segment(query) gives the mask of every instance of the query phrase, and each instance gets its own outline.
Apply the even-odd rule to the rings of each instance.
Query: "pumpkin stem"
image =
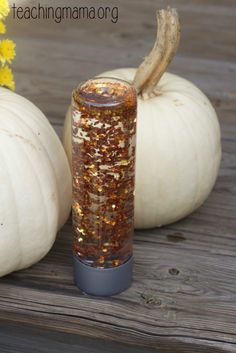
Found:
[[[157,24],[158,28],[157,33],[157,37],[154,46],[149,55],[145,58],[143,62],[139,67],[137,71],[136,75],[134,79],[134,85],[141,96],[145,99],[150,98],[159,94],[158,90],[156,86],[159,81],[166,70],[168,66],[174,57],[178,47],[180,38],[180,25],[177,10],[169,7],[168,6],[167,10],[161,10],[157,11]]]

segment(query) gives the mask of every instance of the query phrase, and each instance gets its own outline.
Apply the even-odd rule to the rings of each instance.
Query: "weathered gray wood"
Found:
[[[235,185],[236,179],[236,95],[235,80],[236,76],[235,23],[236,8],[234,0],[175,0],[168,2],[179,9],[182,25],[182,41],[177,57],[171,66],[171,70],[191,80],[208,94],[218,113],[222,127],[223,147],[223,159],[219,177],[213,192],[205,204],[196,212],[182,221],[164,228],[135,232],[135,260],[134,283],[128,291],[114,298],[102,299],[91,298],[80,293],[73,284],[71,250],[71,228],[70,219],[61,231],[52,250],[44,260],[27,270],[12,274],[0,280],[0,352],[29,352],[33,345],[37,352],[75,351],[94,352],[164,352],[168,353],[235,352],[236,348],[236,193]],[[117,25],[106,22],[67,21],[59,25],[48,21],[30,22],[9,20],[9,37],[14,37],[17,43],[17,58],[14,65],[18,92],[36,103],[47,115],[58,133],[61,134],[64,115],[69,103],[71,89],[81,80],[108,69],[127,66],[137,66],[152,46],[155,35],[155,9],[157,5],[166,7],[166,1],[138,0],[101,1],[99,5],[118,5],[120,10],[120,19]],[[64,0],[58,0],[57,6],[69,3]],[[80,1],[80,5],[91,5],[90,1]],[[70,0],[71,5],[79,3],[75,0]]]
[[[32,353],[32,349],[36,353],[54,353],[63,352],[76,353],[80,352],[87,353],[112,353],[110,352],[118,353],[122,352],[133,353],[153,353],[157,351],[153,349],[128,345],[117,342],[115,343],[111,341],[92,338],[93,337],[80,336],[76,334],[68,334],[60,332],[60,334],[57,332],[43,328],[37,328],[26,325],[20,325],[7,321],[3,323],[0,322],[0,352],[23,353]]]

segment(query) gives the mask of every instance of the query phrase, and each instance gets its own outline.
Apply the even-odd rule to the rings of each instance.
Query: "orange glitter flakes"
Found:
[[[118,260],[113,260],[112,262],[112,266],[115,267],[116,267],[122,264],[121,261],[117,259]]]
[[[86,234],[84,229],[82,228],[77,228],[77,231],[82,234],[85,235]]]
[[[126,166],[130,164],[130,161],[126,160],[121,160],[123,161],[119,162],[119,165],[124,166]]]
[[[93,163],[92,165],[88,165],[87,168],[90,169],[95,169],[95,165]]]
[[[72,209],[73,215],[73,252],[81,261],[90,266],[106,268],[119,266],[127,261],[132,254],[133,221],[134,217],[134,192],[135,158],[136,110],[137,102],[135,89],[124,81],[113,79],[98,78],[86,82],[73,92],[72,107],[72,160],[73,182],[73,205]]]
[[[104,256],[100,256],[98,260],[98,261],[100,264],[104,264],[105,260],[105,257]]]
[[[95,172],[91,172],[91,175],[94,176],[98,176],[98,172],[96,170]]]
[[[78,215],[83,216],[83,213],[79,204],[77,203],[76,202],[73,206],[73,210],[74,212],[80,214]]]

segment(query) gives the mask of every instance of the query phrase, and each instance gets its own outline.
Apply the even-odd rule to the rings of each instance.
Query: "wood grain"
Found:
[[[144,353],[143,347],[133,346],[117,342],[113,342],[109,340],[105,340],[72,334],[58,333],[50,329],[40,328],[36,328],[25,324],[19,325],[7,321],[3,323],[0,322],[0,332],[1,352],[22,353],[32,353],[32,346],[35,353],[54,353],[63,352],[76,353],[80,352],[87,353],[108,353],[112,352],[117,353],[123,352],[132,353]],[[145,349],[145,353],[153,353],[157,350],[150,348]],[[12,333],[14,329],[14,340]],[[36,341],[38,345],[35,345]]]
[[[164,352],[169,353],[236,352],[236,216],[236,119],[236,95],[235,80],[236,76],[235,23],[236,8],[234,0],[178,0],[168,2],[179,9],[182,25],[182,39],[180,49],[170,69],[197,84],[210,98],[218,113],[222,129],[223,157],[219,178],[210,198],[198,211],[182,221],[164,228],[135,232],[135,258],[134,283],[128,291],[112,298],[104,299],[92,298],[81,293],[73,284],[71,251],[71,219],[62,229],[52,250],[45,259],[30,269],[9,275],[0,281],[0,352],[30,352],[34,346],[36,352],[76,351],[93,352]],[[100,1],[99,5],[119,6],[120,18],[117,25],[107,22],[66,21],[60,25],[47,21],[25,21],[8,20],[9,36],[17,41],[17,57],[15,64],[17,91],[37,104],[49,118],[57,132],[61,134],[64,116],[70,99],[70,92],[79,81],[111,68],[130,66],[137,66],[152,46],[155,35],[155,9],[166,5],[166,1],[138,0]],[[80,5],[92,5],[91,1],[80,1]],[[69,0],[70,5],[78,5],[77,0]],[[66,3],[62,0],[57,0],[57,7]]]

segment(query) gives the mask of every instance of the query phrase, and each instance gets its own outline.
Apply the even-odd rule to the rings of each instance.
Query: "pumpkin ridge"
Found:
[[[18,139],[15,139],[16,144],[17,144],[19,149],[21,149],[29,165],[33,171],[34,178],[36,182],[38,185],[39,195],[41,195],[42,202],[43,206],[42,208],[44,213],[44,218],[46,218],[46,220],[44,224],[48,240],[50,240],[49,221],[48,216],[48,212],[44,211],[47,209],[46,204],[45,196],[43,192],[42,191],[43,189],[41,181],[38,176],[35,170],[33,163],[30,158],[27,151],[24,148]],[[19,114],[11,110],[10,112],[11,112],[13,117],[15,126],[18,125],[18,127],[25,127],[28,131],[34,135],[35,135],[34,131],[23,121],[20,118]],[[54,177],[54,182],[55,180],[55,174],[53,169],[51,165],[50,165],[52,173],[51,173]],[[25,268],[23,266],[19,264],[17,267],[19,269]],[[24,253],[22,250],[21,254],[21,258],[23,258]],[[48,154],[45,155],[47,156],[46,161],[49,161],[48,156]],[[14,119],[16,114],[16,116],[20,119]],[[41,143],[40,143],[41,147],[39,148],[43,147]],[[3,109],[7,110],[6,109],[5,106]],[[11,135],[14,137],[14,134]],[[19,236],[20,241],[21,243],[21,240]],[[15,199],[15,195],[14,193],[14,197]],[[17,224],[18,226],[18,221]]]
[[[35,136],[38,142],[39,141],[40,146],[40,150],[44,149],[43,150],[45,153],[46,151],[46,157],[47,155],[46,161],[50,163],[50,169],[52,173],[50,173],[53,177],[56,186],[57,196],[57,209],[59,209],[58,191],[58,187],[54,169],[48,153],[44,146],[39,139],[37,135],[25,121],[23,121],[22,124],[23,125],[27,128],[28,131],[33,134],[34,138]],[[35,178],[36,179],[38,184],[39,184],[40,195],[42,196],[44,206],[43,208],[44,210],[47,209],[46,205],[45,196],[43,192],[42,191],[43,188],[42,187],[41,180],[39,179],[34,167],[33,163],[26,152],[24,150],[24,155],[26,156],[28,161],[29,161],[29,165],[30,165],[34,172]],[[49,241],[50,239],[50,234],[48,225],[49,223],[48,213],[46,212],[44,212],[46,216],[47,221],[46,224],[47,235],[49,235]],[[58,222],[58,214],[57,216],[57,224]],[[18,143],[19,145],[19,140]]]
[[[209,148],[212,152],[212,154],[214,153],[215,149],[211,148],[214,147],[214,140],[213,142],[208,138],[207,140]],[[210,113],[209,110],[207,112],[205,105],[202,105],[202,109],[203,107],[206,115],[207,115],[207,119],[211,118],[211,114],[208,113]],[[196,106],[200,103],[196,104],[196,102],[191,95],[186,95],[190,101],[192,101]],[[200,178],[199,176],[198,187],[198,192],[196,196],[196,199],[198,198],[197,195],[198,196],[201,183],[200,182]],[[206,126],[206,119],[202,119],[201,122],[201,124],[205,124],[203,125]],[[199,202],[195,201],[195,204],[194,209],[195,209],[199,206]],[[198,117],[195,109],[193,109],[193,116],[194,114],[197,119]],[[214,121],[218,123],[217,117]],[[196,142],[195,145],[195,150],[197,150],[196,146]],[[177,112],[177,108],[175,106],[176,110]],[[217,180],[214,180],[214,184],[215,182]],[[209,98],[205,97],[203,98],[207,98],[207,99]],[[193,136],[194,136],[193,132],[192,135]],[[218,167],[215,169],[218,169],[219,165]],[[205,200],[204,198],[203,202]],[[199,161],[199,156],[198,159]],[[221,161],[221,158],[220,159]]]
[[[202,105],[201,106],[207,116],[207,119],[210,119],[217,123],[217,124],[219,128],[219,124],[217,118],[215,119],[212,118],[212,110],[216,116],[216,113],[212,106],[208,104],[209,105],[205,105],[203,101],[202,103],[202,99],[203,99],[209,103],[211,103],[210,102],[207,96],[205,96],[200,90],[199,92],[199,96],[196,98],[189,94],[190,93],[186,91],[184,94],[185,97],[188,98],[188,102],[187,100],[184,105],[186,107],[188,103],[192,103],[196,106]],[[206,127],[206,119],[202,119],[202,121]],[[179,92],[177,92],[175,93],[179,94]],[[197,103],[196,101],[197,99]]]
[[[53,161],[51,159],[49,154],[47,150],[43,144],[38,136],[28,123],[24,120],[22,122],[23,126],[24,124],[40,144],[40,148],[44,151],[50,164],[51,170],[54,176],[55,183],[57,191],[57,198],[56,198],[58,210],[59,210],[58,215],[58,227],[56,228],[59,228],[59,218],[60,210],[59,195],[60,195],[58,182],[57,181],[56,172],[55,170]],[[50,128],[51,128],[52,131],[55,132],[48,120],[47,120],[45,116],[45,122],[44,120],[42,125],[48,124],[47,125],[47,129]],[[20,121],[21,121],[21,117],[16,110],[12,109],[12,105],[9,110],[14,114],[18,116]],[[30,102],[26,99],[24,97],[24,100],[28,103],[30,103],[32,107],[40,113],[42,114],[40,110]],[[58,137],[56,135],[57,139],[57,143],[59,146],[60,142],[60,141]],[[61,145],[61,147],[63,151],[63,147]],[[66,162],[68,163],[67,159]],[[40,119],[41,121],[43,120],[41,119]]]
[[[17,260],[18,264],[14,266],[14,270],[13,271],[18,268],[19,265],[19,268],[22,261],[23,250],[22,245],[22,244],[20,236],[19,225],[18,218],[19,220],[18,214],[18,210],[16,206],[16,199],[14,190],[15,190],[11,175],[10,176],[9,170],[10,169],[6,168],[8,176],[8,179],[10,183],[12,195],[15,202],[14,203],[15,213],[14,213],[16,220],[17,236],[19,243],[18,247],[19,253],[19,257],[21,258]],[[6,160],[7,159],[3,156],[2,152],[0,155],[5,162]]]
[[[42,143],[38,136],[30,126],[24,121],[24,125],[30,130],[36,139],[40,144],[41,145],[41,149],[43,150],[47,157],[47,161],[49,162],[51,171],[53,176],[56,187],[56,202],[58,211],[57,222],[57,227],[58,229],[59,219],[60,208],[59,199],[59,186],[57,180],[55,169],[53,163],[47,150]],[[48,220],[48,216],[47,214],[47,218]]]
[[[194,136],[194,135],[192,132],[192,130],[187,123],[183,118],[174,103],[171,101],[172,106],[175,111],[178,115],[183,124],[184,125],[188,128],[187,129],[191,135],[192,136],[191,140],[194,151],[194,153],[196,157],[196,163],[193,164],[197,166],[198,166],[198,164],[199,158],[195,141]],[[200,179],[199,172],[198,168],[196,168],[196,172],[197,180],[196,184],[197,186],[195,193],[195,194],[191,207],[192,209],[196,207],[196,200],[199,193],[200,184],[199,181]]]

